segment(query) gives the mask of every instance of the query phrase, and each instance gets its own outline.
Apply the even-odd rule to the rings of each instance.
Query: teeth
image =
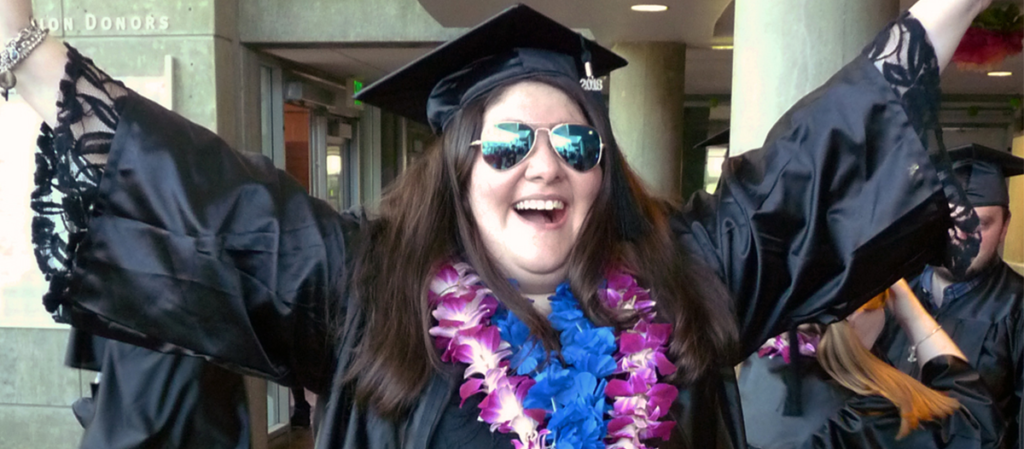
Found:
[[[564,202],[557,200],[525,200],[517,203],[513,206],[517,210],[559,210],[564,209]]]

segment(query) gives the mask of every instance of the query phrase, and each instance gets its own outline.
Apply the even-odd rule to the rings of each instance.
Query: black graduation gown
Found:
[[[124,449],[146,447],[227,449],[249,449],[250,433],[246,392],[242,376],[199,358],[158,352],[95,336],[72,328],[65,360],[66,366],[104,373],[102,379],[91,396],[75,403],[73,410],[85,429],[79,449]]]
[[[1024,354],[1024,280],[1002,261],[996,261],[991,267],[968,282],[974,286],[958,285],[969,289],[962,295],[945,299],[940,307],[936,307],[929,292],[922,287],[922,277],[917,277],[910,283],[921,302],[959,347],[969,362],[978,372],[987,385],[1004,419],[1008,421],[1004,447],[1011,448],[1020,447],[1018,436],[1023,378]],[[921,376],[916,364],[907,361],[911,344],[896,325],[888,324],[876,343],[876,349],[883,354],[900,370],[916,377]],[[931,276],[931,271],[927,269],[922,276]]]
[[[86,427],[79,447],[83,449],[173,448],[245,449],[250,447],[246,394],[242,377],[199,358],[158,352],[115,341],[108,341],[101,369],[103,376],[94,399],[95,410],[92,420]]]
[[[965,361],[951,356],[937,357],[927,362],[922,371],[922,383],[961,402],[961,410],[939,422],[927,422],[900,440],[896,439],[901,423],[898,410],[889,400],[879,396],[860,396],[835,382],[813,358],[801,359],[802,365],[798,372],[802,413],[797,416],[784,416],[783,411],[788,392],[783,373],[793,368],[779,357],[772,359],[754,355],[743,364],[739,382],[747,437],[751,448],[764,449],[830,448],[925,449],[963,449],[996,448],[1002,431],[1001,423],[994,419],[998,413],[980,377]]]
[[[302,385],[320,395],[324,407],[316,443],[321,448],[418,448],[447,446],[452,428],[461,433],[487,431],[472,413],[459,413],[450,400],[459,382],[458,376],[436,373],[427,383],[420,400],[405,419],[393,423],[353,406],[351,387],[338,382],[363,332],[360,300],[349,291],[351,247],[358,239],[364,218],[351,213],[340,214],[306,194],[303,188],[264,158],[232,152],[217,136],[132,93],[125,100],[86,236],[79,245],[69,290],[62,295],[63,313],[77,327],[145,347],[195,355],[287,385]],[[768,338],[802,321],[832,322],[928,260],[938,257],[949,222],[946,200],[933,165],[898,98],[873,63],[862,55],[792,109],[772,132],[764,148],[728,160],[716,195],[699,195],[671,219],[680,243],[713,270],[730,291],[741,335],[741,351],[734,360],[723,360],[723,370],[682,391],[671,413],[679,425],[670,447],[745,447],[735,380],[730,369]],[[491,439],[480,436],[463,447],[491,447]]]

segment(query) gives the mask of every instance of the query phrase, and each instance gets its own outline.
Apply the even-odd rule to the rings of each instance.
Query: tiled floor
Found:
[[[310,427],[291,427],[288,433],[277,438],[271,441],[269,445],[269,449],[312,449],[314,446],[314,441],[313,434]],[[305,391],[305,400],[314,407],[317,402],[317,397],[311,392]],[[294,413],[294,400],[290,400],[292,409],[290,409],[290,413]],[[314,411],[310,410],[310,418],[314,417]]]

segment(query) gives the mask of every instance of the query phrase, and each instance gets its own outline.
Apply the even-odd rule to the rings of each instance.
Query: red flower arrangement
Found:
[[[986,72],[998,67],[1007,57],[1021,53],[1024,39],[1024,19],[1018,6],[1014,4],[994,5],[984,11],[974,20],[961,41],[951,60],[961,69]]]

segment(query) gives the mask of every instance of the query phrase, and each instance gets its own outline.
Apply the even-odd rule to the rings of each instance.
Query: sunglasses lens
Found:
[[[481,142],[481,149],[484,160],[492,167],[498,170],[503,170],[513,167],[525,158],[532,147],[534,135],[533,130],[526,125],[517,123],[499,123],[494,125],[493,131],[486,139]]]
[[[557,153],[574,169],[580,172],[588,171],[597,165],[601,159],[602,145],[598,132],[590,126],[566,124],[557,127],[550,132],[552,145]]]

